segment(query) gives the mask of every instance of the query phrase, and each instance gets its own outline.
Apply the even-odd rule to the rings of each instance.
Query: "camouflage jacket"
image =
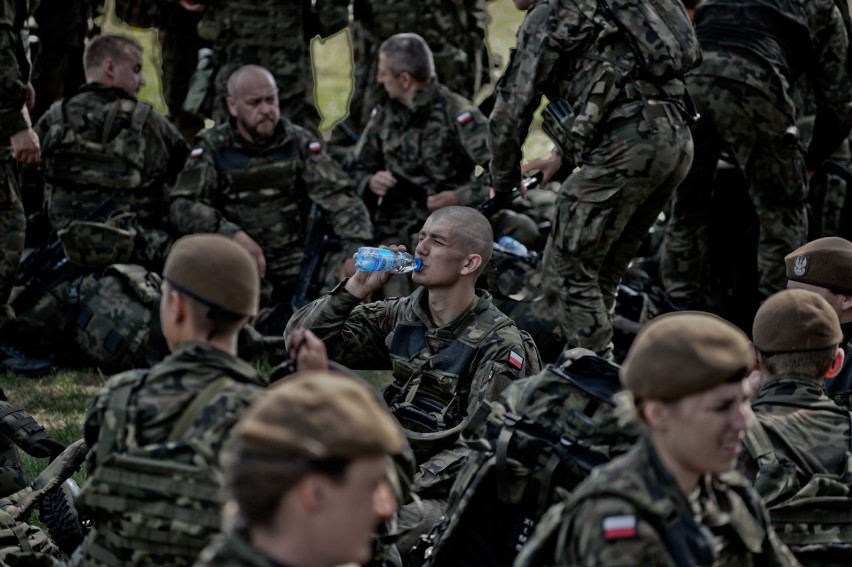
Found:
[[[520,164],[523,144],[543,94],[551,100],[561,97],[572,107],[574,116],[572,129],[573,159],[578,166],[582,164],[584,154],[595,147],[596,140],[606,125],[637,114],[643,110],[642,98],[661,98],[678,101],[685,91],[682,81],[675,79],[650,87],[641,81],[632,81],[625,85],[624,79],[635,66],[635,57],[626,38],[614,23],[600,17],[597,0],[539,0],[531,6],[517,34],[517,43],[506,69],[497,84],[495,105],[489,120],[489,144],[492,154],[490,170],[494,189],[499,192],[511,191],[521,180]]]
[[[833,0],[775,0],[757,3],[743,3],[736,0],[713,0],[702,3],[695,12],[696,31],[705,55],[704,62],[693,72],[698,75],[714,76],[747,84],[768,95],[788,117],[790,127],[799,116],[793,101],[792,87],[803,74],[807,75],[813,88],[817,104],[817,113],[813,133],[806,157],[808,167],[811,171],[827,159],[848,134],[852,123],[852,85],[847,58],[849,43],[842,17]]]
[[[251,546],[245,534],[237,533],[220,536],[213,540],[210,545],[206,548],[195,565],[195,567],[288,567],[283,564],[267,557]]]
[[[846,470],[852,432],[850,428],[850,411],[838,406],[826,396],[821,383],[806,376],[791,374],[782,374],[770,378],[762,385],[758,396],[752,405],[756,419],[766,432],[774,448],[778,459],[795,464],[799,482],[802,487],[816,474],[827,474],[842,475]],[[756,455],[742,451],[738,468],[748,479],[753,481],[757,473]],[[749,440],[755,433],[748,431],[744,445],[750,446]]]
[[[388,100],[374,110],[354,153],[354,173],[358,190],[369,204],[376,200],[367,186],[372,175],[383,169],[401,175],[422,188],[424,195],[414,198],[406,193],[401,183],[384,196],[381,207],[372,207],[376,226],[386,231],[387,224],[401,218],[418,226],[424,222],[429,213],[424,204],[426,196],[449,190],[453,191],[462,205],[475,206],[488,198],[489,183],[487,175],[475,176],[476,165],[487,166],[491,156],[487,144],[487,120],[472,103],[435,81],[416,94],[411,109],[395,100]]]
[[[97,187],[76,186],[58,181],[45,184],[48,214],[54,228],[59,228],[67,221],[83,217],[108,197],[112,197],[112,207],[135,213],[138,225],[145,229],[163,229],[166,216],[165,187],[177,177],[188,154],[188,147],[172,124],[157,112],[149,112],[141,130],[144,141],[144,156],[126,156],[142,165],[142,185],[137,188],[120,191]],[[104,133],[107,110],[114,104],[121,105],[107,140],[113,140],[122,130],[130,127],[134,108],[147,103],[134,100],[122,89],[97,83],[89,83],[82,86],[77,94],[64,101],[57,101],[54,105],[64,105],[63,117],[57,122],[50,110],[36,124],[35,129],[46,153],[45,138],[52,126],[61,126],[64,120],[83,140],[100,141]]]
[[[31,70],[28,55],[27,30],[26,23],[30,8],[30,0],[3,0],[0,9],[0,146],[9,145],[8,138],[14,133],[29,128],[31,124],[29,114],[25,106],[26,96],[26,85],[29,80]]]
[[[322,144],[314,135],[282,118],[273,137],[261,147],[241,138],[232,122],[198,134],[198,142],[171,192],[170,220],[178,233],[216,232],[230,236],[243,229],[263,248],[268,263],[267,272],[276,286],[298,275],[306,237],[308,213],[312,202],[321,207],[336,235],[341,239],[344,253],[351,256],[372,237],[372,227],[366,207],[353,190],[350,179],[324,150]]]
[[[98,394],[86,417],[84,433],[87,444],[92,448],[88,456],[89,478],[95,474],[99,465],[97,456],[111,454],[121,447],[161,444],[165,447],[177,424],[197,395],[212,383],[223,377],[231,378],[208,402],[190,425],[182,439],[192,448],[181,456],[181,463],[212,468],[217,475],[221,474],[224,447],[230,440],[231,429],[244,411],[263,391],[264,381],[251,365],[207,344],[199,343],[183,343],[169,356],[148,371],[132,371],[112,377]],[[145,564],[152,559],[140,552],[112,544],[112,531],[121,532],[130,512],[98,510],[99,514],[92,531],[80,550],[88,558],[93,547],[105,549],[123,561]],[[110,404],[119,403],[113,394],[129,381],[134,384],[127,406],[128,420],[125,431],[115,431],[116,418]]]
[[[700,566],[794,566],[799,564],[771,529],[765,507],[755,492],[738,473],[727,473],[721,476],[704,475],[694,493],[688,499],[679,489],[648,440],[643,438],[629,453],[596,469],[588,480],[581,484],[565,506],[568,515],[563,524],[564,547],[556,551],[557,558],[552,565],[623,565],[673,567],[685,565]]]
[[[392,369],[394,380],[386,392],[399,392],[398,399],[404,399],[409,392],[426,395],[440,405],[451,403],[459,418],[465,420],[485,401],[495,400],[513,380],[535,374],[541,369],[537,350],[529,353],[515,324],[495,307],[489,294],[479,289],[470,306],[452,322],[438,328],[430,318],[427,289],[419,288],[406,298],[390,299],[363,305],[340,284],[328,294],[299,310],[289,321],[285,335],[297,328],[309,328],[325,342],[329,358],[354,369]],[[420,469],[413,490],[421,492],[439,485],[445,491],[469,449],[457,445],[433,455],[426,463],[418,457]],[[417,442],[408,430],[409,442]]]

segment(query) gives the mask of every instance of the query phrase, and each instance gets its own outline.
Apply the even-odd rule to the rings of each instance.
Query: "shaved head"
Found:
[[[263,83],[267,83],[277,90],[277,84],[272,74],[266,68],[256,65],[245,65],[235,70],[229,77],[227,83],[227,95],[236,99],[247,84]]]
[[[488,219],[474,208],[462,206],[449,206],[437,210],[428,217],[434,221],[442,221],[451,223],[453,235],[457,238],[457,246],[467,254],[479,254],[482,258],[483,268],[491,258],[493,241],[493,231]]]

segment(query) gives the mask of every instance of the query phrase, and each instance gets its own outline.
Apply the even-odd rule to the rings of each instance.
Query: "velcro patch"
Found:
[[[474,118],[471,112],[467,111],[456,117],[457,122],[461,125],[465,125],[474,120]]]
[[[519,370],[523,369],[524,359],[522,356],[515,352],[511,350],[509,357],[509,363],[514,367]]]
[[[606,540],[613,540],[631,538],[636,536],[636,527],[637,523],[635,515],[621,515],[605,517],[602,522],[603,533]]]
[[[196,158],[200,157],[203,153],[203,151],[204,151],[202,147],[195,147],[197,148],[193,148],[190,154],[190,158]]]
[[[322,149],[322,145],[319,141],[315,141],[310,143],[309,142],[308,149],[313,153],[317,153],[321,151]]]

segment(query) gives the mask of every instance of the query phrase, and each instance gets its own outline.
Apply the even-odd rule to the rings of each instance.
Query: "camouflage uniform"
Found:
[[[275,286],[275,295],[285,301],[290,299],[303,255],[308,214],[312,201],[322,208],[336,234],[342,241],[343,253],[350,257],[370,239],[373,230],[364,203],[354,193],[349,179],[337,164],[327,155],[316,136],[282,118],[272,138],[262,147],[242,139],[231,122],[199,134],[198,143],[171,193],[170,220],[179,233],[211,232],[231,236],[241,230],[246,231],[262,248],[267,261],[266,278]]]
[[[678,191],[664,245],[662,275],[669,296],[676,304],[692,308],[704,306],[707,289],[708,211],[716,165],[721,152],[727,152],[743,174],[760,223],[757,263],[759,275],[758,292],[765,298],[786,287],[783,257],[807,240],[806,194],[807,190],[806,168],[814,171],[842,143],[852,124],[852,87],[847,66],[847,39],[841,15],[831,0],[778,0],[758,5],[725,0],[701,3],[696,13],[696,29],[704,54],[704,62],[688,78],[688,87],[702,118],[695,130],[696,160],[688,176]],[[819,106],[811,144],[803,157],[795,125],[797,117],[791,86],[805,72],[811,80]]]
[[[237,533],[217,537],[210,544],[195,563],[195,567],[284,567],[281,563],[266,557],[250,544],[246,534]]]
[[[584,347],[606,356],[610,352],[613,333],[611,320],[618,284],[651,225],[688,170],[692,156],[691,136],[679,109],[685,86],[677,79],[655,84],[619,78],[636,65],[627,39],[610,22],[600,20],[596,1],[540,0],[531,7],[519,31],[517,47],[497,87],[497,100],[489,121],[492,183],[496,192],[507,192],[520,183],[521,147],[542,93],[552,100],[562,96],[572,108],[575,116],[572,134],[573,156],[565,156],[581,167],[564,182],[556,201],[557,215],[544,253],[542,282],[548,302],[553,305],[569,347]]]
[[[320,119],[314,104],[314,89],[310,53],[310,40],[317,34],[325,38],[345,28],[349,20],[349,0],[318,0],[312,9],[311,2],[275,0],[220,0],[208,5],[198,27],[199,37],[212,41],[220,67],[215,79],[216,104],[220,116],[213,116],[221,124],[228,115],[223,104],[227,91],[227,79],[234,70],[246,64],[257,64],[272,72],[278,86],[281,114],[301,126],[317,128]]]
[[[232,428],[243,412],[263,391],[264,381],[251,365],[209,345],[200,343],[183,343],[171,355],[147,372],[134,371],[112,377],[97,396],[86,417],[84,433],[87,444],[92,448],[89,454],[89,479],[96,473],[98,455],[109,455],[121,442],[118,436],[130,435],[137,446],[166,442],[196,396],[209,385],[222,377],[231,378],[231,382],[213,396],[196,417],[181,440],[187,442],[188,450],[180,462],[211,467],[220,474],[222,467],[223,446],[228,442]],[[85,560],[85,565],[150,564],[177,564],[175,558],[162,549],[158,552],[134,548],[132,534],[133,513],[128,510],[112,510],[108,507],[91,511],[96,523],[75,556],[76,561]],[[129,380],[134,383],[132,394],[126,402],[129,413],[136,421],[127,424],[127,431],[116,431],[116,418],[110,405],[122,402],[114,399],[116,390]],[[83,488],[82,499],[86,497],[88,485]]]
[[[415,94],[411,109],[395,100],[388,100],[375,109],[354,153],[354,169],[352,174],[356,181],[358,191],[370,208],[376,229],[375,240],[383,243],[404,244],[414,249],[410,236],[422,226],[429,214],[424,197],[412,198],[399,186],[391,189],[378,207],[375,195],[368,188],[370,177],[381,169],[400,174],[425,190],[426,196],[452,190],[462,205],[475,206],[488,198],[489,186],[487,175],[475,176],[476,165],[487,166],[491,156],[487,146],[487,119],[468,101],[434,81]]]
[[[159,271],[165,256],[170,239],[164,220],[166,216],[165,185],[173,180],[181,170],[188,154],[188,147],[172,124],[155,112],[149,111],[139,135],[142,142],[136,150],[145,155],[127,155],[128,159],[142,164],[141,186],[126,190],[119,190],[95,186],[81,186],[56,180],[45,182],[46,206],[51,225],[56,230],[72,220],[82,218],[107,198],[112,198],[110,207],[117,211],[130,212],[143,240],[137,242],[139,257],[133,260]],[[47,160],[52,144],[59,141],[47,135],[53,126],[57,132],[63,125],[71,128],[84,140],[100,141],[105,127],[105,118],[112,105],[120,105],[109,140],[113,140],[125,129],[130,128],[137,105],[147,105],[129,96],[123,89],[105,86],[99,83],[89,83],[82,86],[76,95],[64,101],[57,102],[38,122],[35,129],[42,141],[43,161]],[[89,168],[89,175],[99,172],[93,166],[81,165]],[[63,112],[54,112],[64,106]],[[105,177],[111,172],[103,171]]]
[[[354,85],[350,105],[350,118],[354,126],[359,129],[366,126],[372,109],[386,99],[386,92],[376,80],[378,68],[378,54],[381,44],[395,33],[416,32],[425,39],[433,53],[436,73],[439,81],[453,91],[468,99],[473,99],[484,85],[490,82],[491,67],[486,41],[487,26],[490,21],[486,0],[453,0],[449,2],[433,0],[356,0],[352,35],[354,66]]]
[[[559,540],[564,546],[556,550],[556,559],[547,565],[633,565],[671,567],[686,565],[739,566],[763,565],[782,566],[799,564],[770,528],[768,514],[755,491],[735,472],[720,476],[704,475],[694,493],[687,498],[665,468],[648,440],[641,440],[629,453],[595,470],[565,505],[567,513]]]

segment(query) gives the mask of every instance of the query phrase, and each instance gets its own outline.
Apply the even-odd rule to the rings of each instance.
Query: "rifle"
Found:
[[[522,195],[521,190],[517,187],[508,192],[504,192],[496,193],[494,197],[489,198],[478,206],[477,210],[489,219],[499,211],[510,206],[518,198]],[[522,181],[523,187],[527,190],[537,187],[540,183],[542,178],[542,173],[538,172],[531,176],[525,177]]]
[[[71,263],[66,256],[60,240],[57,236],[54,240],[33,251],[21,262],[16,275],[15,286],[28,286],[32,281],[37,280],[48,289],[52,289],[61,282],[71,279],[82,272],[82,268]],[[83,221],[94,221],[98,219],[106,218],[111,210],[112,197],[107,197],[81,219]],[[66,226],[74,221],[69,221]]]

